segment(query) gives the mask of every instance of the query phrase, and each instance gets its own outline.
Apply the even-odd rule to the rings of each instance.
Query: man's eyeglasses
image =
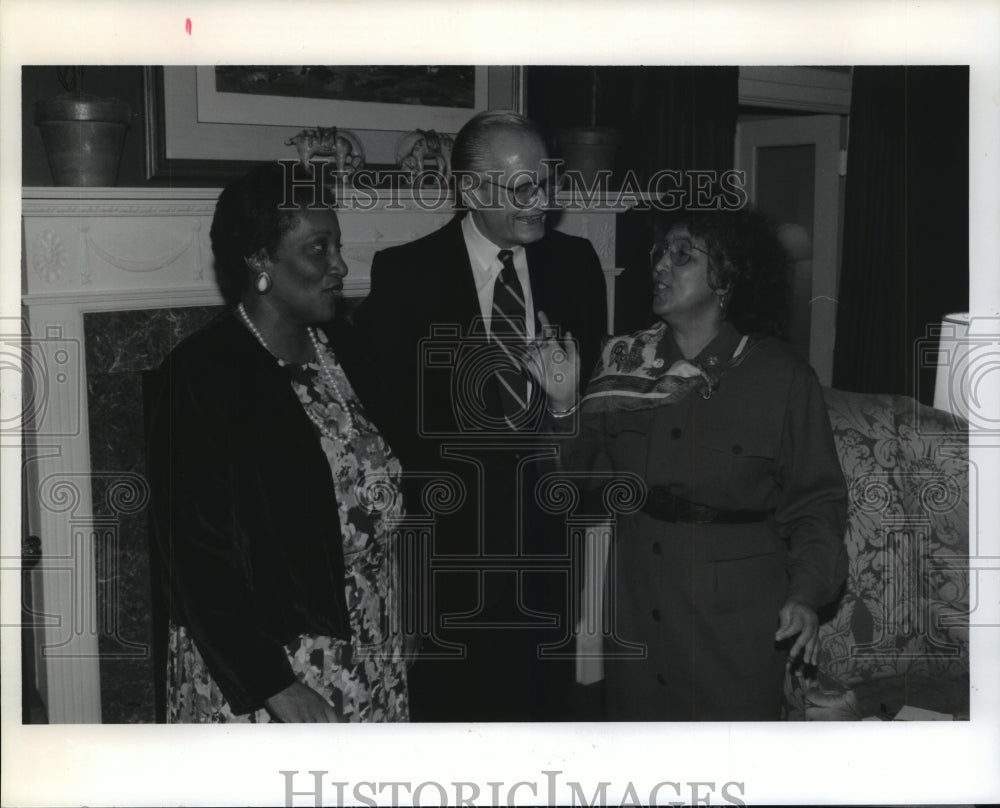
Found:
[[[539,194],[545,200],[550,200],[565,187],[565,174],[557,178],[549,177],[537,183],[529,181],[511,187],[490,177],[485,177],[486,182],[505,189],[515,204],[521,207],[526,207],[532,204]]]
[[[655,270],[661,262],[665,255],[669,254],[671,266],[678,267],[686,265],[691,259],[692,251],[698,251],[708,255],[708,251],[693,245],[689,238],[679,238],[667,244],[661,243],[654,245],[649,254],[651,267]]]

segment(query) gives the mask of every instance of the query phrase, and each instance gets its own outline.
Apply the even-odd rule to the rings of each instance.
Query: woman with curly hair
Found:
[[[653,309],[661,322],[646,330],[609,340],[582,402],[579,436],[565,445],[567,465],[591,470],[591,459],[601,453],[614,471],[644,480],[642,509],[617,517],[609,567],[608,597],[615,627],[604,658],[609,719],[619,720],[778,720],[786,665],[794,661],[816,664],[818,609],[835,598],[847,570],[843,542],[846,513],[846,492],[820,387],[812,369],[781,340],[789,301],[789,261],[771,225],[756,210],[680,211],[660,221],[650,257],[654,283]],[[542,344],[539,378],[548,393],[554,431],[559,431],[577,405],[570,380],[576,355],[571,341]]]

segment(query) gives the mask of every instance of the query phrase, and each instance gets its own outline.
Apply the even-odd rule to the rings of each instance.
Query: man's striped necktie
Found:
[[[524,367],[522,358],[528,337],[526,326],[526,307],[523,289],[514,267],[512,251],[505,249],[499,251],[498,255],[503,267],[495,282],[490,327],[492,337],[503,353],[504,357],[495,373],[500,400],[504,415],[511,425],[516,425],[527,409],[529,401],[529,379]]]

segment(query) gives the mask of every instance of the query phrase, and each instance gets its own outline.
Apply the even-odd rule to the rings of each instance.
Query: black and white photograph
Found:
[[[1,198],[3,280],[3,804],[592,805],[983,804],[1000,799],[998,539],[995,497],[1000,316],[997,8],[969,0],[961,26],[937,4],[876,4],[830,23],[818,2],[778,21],[783,4],[751,3],[775,26],[757,43],[741,40],[739,25],[679,4],[626,3],[619,15],[509,9],[512,41],[491,41],[498,9],[453,13],[471,49],[435,29],[433,12],[283,6],[340,28],[335,41],[299,29],[274,5],[248,10],[273,37],[232,21],[224,3],[180,11],[150,2],[148,24],[169,26],[171,48],[141,49],[110,34],[114,50],[53,47],[69,26],[4,50]],[[14,0],[0,7],[7,33],[42,18]]]

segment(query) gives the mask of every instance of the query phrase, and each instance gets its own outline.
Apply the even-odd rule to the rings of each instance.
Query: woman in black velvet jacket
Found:
[[[222,191],[210,232],[221,288],[238,306],[175,348],[161,368],[148,432],[155,533],[167,586],[170,617],[168,656],[168,719],[172,721],[400,721],[409,717],[401,637],[394,631],[395,554],[391,550],[392,528],[400,516],[399,465],[359,401],[346,330],[333,323],[347,269],[340,255],[340,228],[332,208],[280,210],[287,184],[281,164],[257,168]]]

